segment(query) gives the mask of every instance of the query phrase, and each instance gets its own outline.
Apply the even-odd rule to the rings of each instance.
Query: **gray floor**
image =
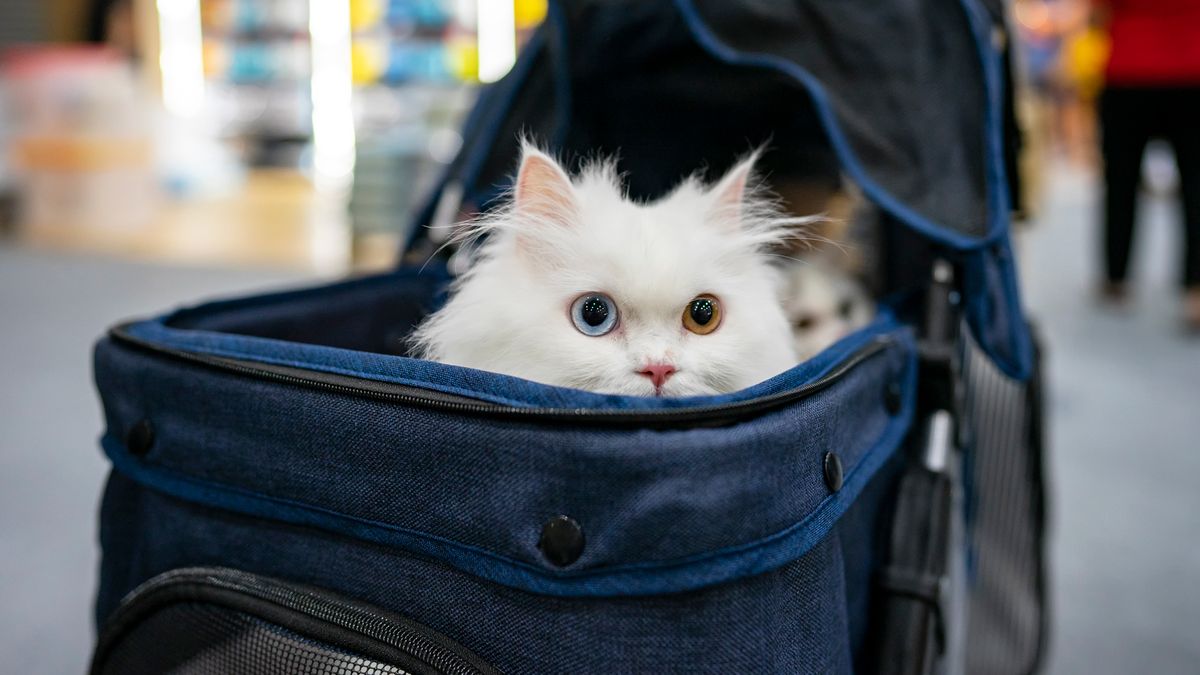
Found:
[[[1098,310],[1091,301],[1093,189],[1083,177],[1060,171],[1052,183],[1054,196],[1039,223],[1022,242],[1028,305],[1041,322],[1049,341],[1052,384],[1055,626],[1051,673],[1200,673],[1200,351],[1200,341],[1186,342],[1176,332],[1176,300],[1171,279],[1176,266],[1177,229],[1166,204],[1151,204],[1138,261],[1141,284],[1137,306],[1124,316]],[[89,345],[114,319],[156,311],[204,296],[279,284],[295,277],[282,272],[178,269],[0,249],[0,599],[0,650],[6,672],[59,674],[83,671],[91,643],[90,604],[96,566],[95,510],[105,466],[95,443],[101,423],[89,373]]]
[[[90,608],[96,572],[96,510],[106,466],[97,445],[102,421],[90,374],[90,345],[115,320],[164,310],[178,303],[267,285],[276,286],[297,276],[283,272],[182,269],[0,249],[0,599],[0,653],[3,672],[54,675],[85,672],[92,632]]]
[[[1085,176],[1059,170],[1049,186],[1052,197],[1022,245],[1026,302],[1045,331],[1050,350],[1053,520],[1054,626],[1051,673],[1109,673],[1200,674],[1200,338],[1184,339],[1179,332],[1177,283],[1181,231],[1177,206],[1168,199],[1144,200],[1133,271],[1138,281],[1136,304],[1124,313],[1101,309],[1092,301],[1098,249],[1094,237],[1095,191]]]

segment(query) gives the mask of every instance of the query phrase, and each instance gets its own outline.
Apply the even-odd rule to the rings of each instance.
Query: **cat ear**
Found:
[[[527,144],[523,149],[523,154],[514,189],[514,210],[517,216],[537,224],[550,223],[566,226],[576,221],[577,205],[570,179],[564,171],[551,157]]]
[[[755,151],[746,158],[739,162],[722,177],[710,191],[713,201],[713,209],[722,219],[737,225],[741,224],[742,211],[748,190],[748,186],[754,174],[754,166],[760,155],[760,151]]]

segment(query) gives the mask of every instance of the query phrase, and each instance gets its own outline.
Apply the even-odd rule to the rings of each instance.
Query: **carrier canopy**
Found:
[[[416,221],[419,226],[433,222],[435,212],[446,214],[444,194],[460,195],[466,212],[489,208],[511,182],[522,135],[535,139],[573,166],[593,155],[617,156],[632,197],[647,199],[660,195],[697,170],[715,178],[752,147],[767,145],[762,167],[772,179],[835,187],[843,172],[880,208],[930,241],[959,256],[967,297],[966,315],[982,347],[1006,373],[1022,379],[1028,371],[1029,349],[1007,252],[1008,197],[1001,144],[1001,59],[990,41],[997,19],[976,0],[793,0],[551,0],[548,18],[507,77],[483,91],[464,128],[464,145]],[[408,246],[416,258],[429,254],[425,227],[414,227]]]
[[[723,170],[751,147],[766,142],[775,151],[771,171],[823,173],[841,166],[875,201],[912,226],[964,248],[996,234],[1006,218],[998,209],[1003,192],[988,145],[993,139],[992,51],[978,36],[992,24],[985,11],[957,0],[913,0],[901,3],[870,0],[731,1],[727,0],[556,0],[548,19],[510,75],[485,93],[466,128],[464,148],[450,172],[464,184],[467,200],[483,206],[510,178],[522,133],[546,144],[570,161],[597,152],[619,154],[635,197],[654,197],[697,169]]]
[[[970,21],[959,0],[920,0],[900,3],[875,0],[723,2],[719,0],[687,0],[677,3],[692,34],[706,51],[722,61],[755,69],[764,75],[773,72],[789,76],[805,88],[845,171],[881,205],[906,222],[935,234],[946,231],[977,238],[986,237],[997,223],[990,216],[985,124],[989,109],[986,79]]]

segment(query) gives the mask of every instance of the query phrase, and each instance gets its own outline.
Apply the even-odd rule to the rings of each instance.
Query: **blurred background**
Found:
[[[32,248],[121,255],[174,263],[267,265],[336,274],[353,267],[389,264],[415,199],[462,143],[457,130],[479,84],[497,80],[509,70],[518,47],[546,14],[546,0],[495,2],[424,0],[167,0],[54,0],[50,2],[5,2],[0,15],[4,107],[0,135],[5,150],[0,182],[4,210],[0,227],[16,242]]]
[[[90,379],[89,346],[112,322],[210,298],[393,265],[410,218],[423,192],[462,142],[457,130],[480,85],[501,78],[547,10],[543,0],[7,0],[0,4],[0,551],[0,653],[14,673],[70,673],[84,670],[92,640],[90,607],[97,561],[96,508],[106,467],[95,442],[102,425]],[[1183,238],[1179,175],[1171,145],[1152,139],[1138,165],[1139,222],[1128,286],[1117,299],[1104,284],[1100,233],[1103,167],[1096,107],[1105,86],[1112,38],[1105,13],[1087,0],[1016,0],[1010,7],[1023,146],[1019,170],[1025,186],[1018,240],[1026,300],[1048,343],[1052,441],[1050,455],[1054,624],[1048,673],[1200,673],[1200,340],[1181,329],[1186,311],[1178,280]],[[1143,6],[1182,7],[1195,0],[1149,0]]]

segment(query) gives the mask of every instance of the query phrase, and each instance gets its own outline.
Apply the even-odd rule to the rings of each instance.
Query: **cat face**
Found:
[[[483,225],[491,233],[472,269],[462,278],[448,304],[418,329],[417,343],[425,356],[449,363],[505,373],[545,383],[605,393],[654,396],[703,395],[737,390],[771,377],[796,363],[790,329],[778,297],[779,278],[761,249],[784,234],[776,221],[763,216],[769,211],[746,196],[750,162],[737,167],[711,190],[689,179],[666,197],[646,205],[624,199],[611,166],[595,166],[573,183],[548,156],[526,148],[511,208]]]
[[[804,359],[812,357],[846,335],[867,325],[873,316],[873,305],[864,289],[852,278],[834,267],[815,261],[799,261],[787,271],[787,289],[785,293],[785,308],[795,334],[795,345],[799,358]]]

